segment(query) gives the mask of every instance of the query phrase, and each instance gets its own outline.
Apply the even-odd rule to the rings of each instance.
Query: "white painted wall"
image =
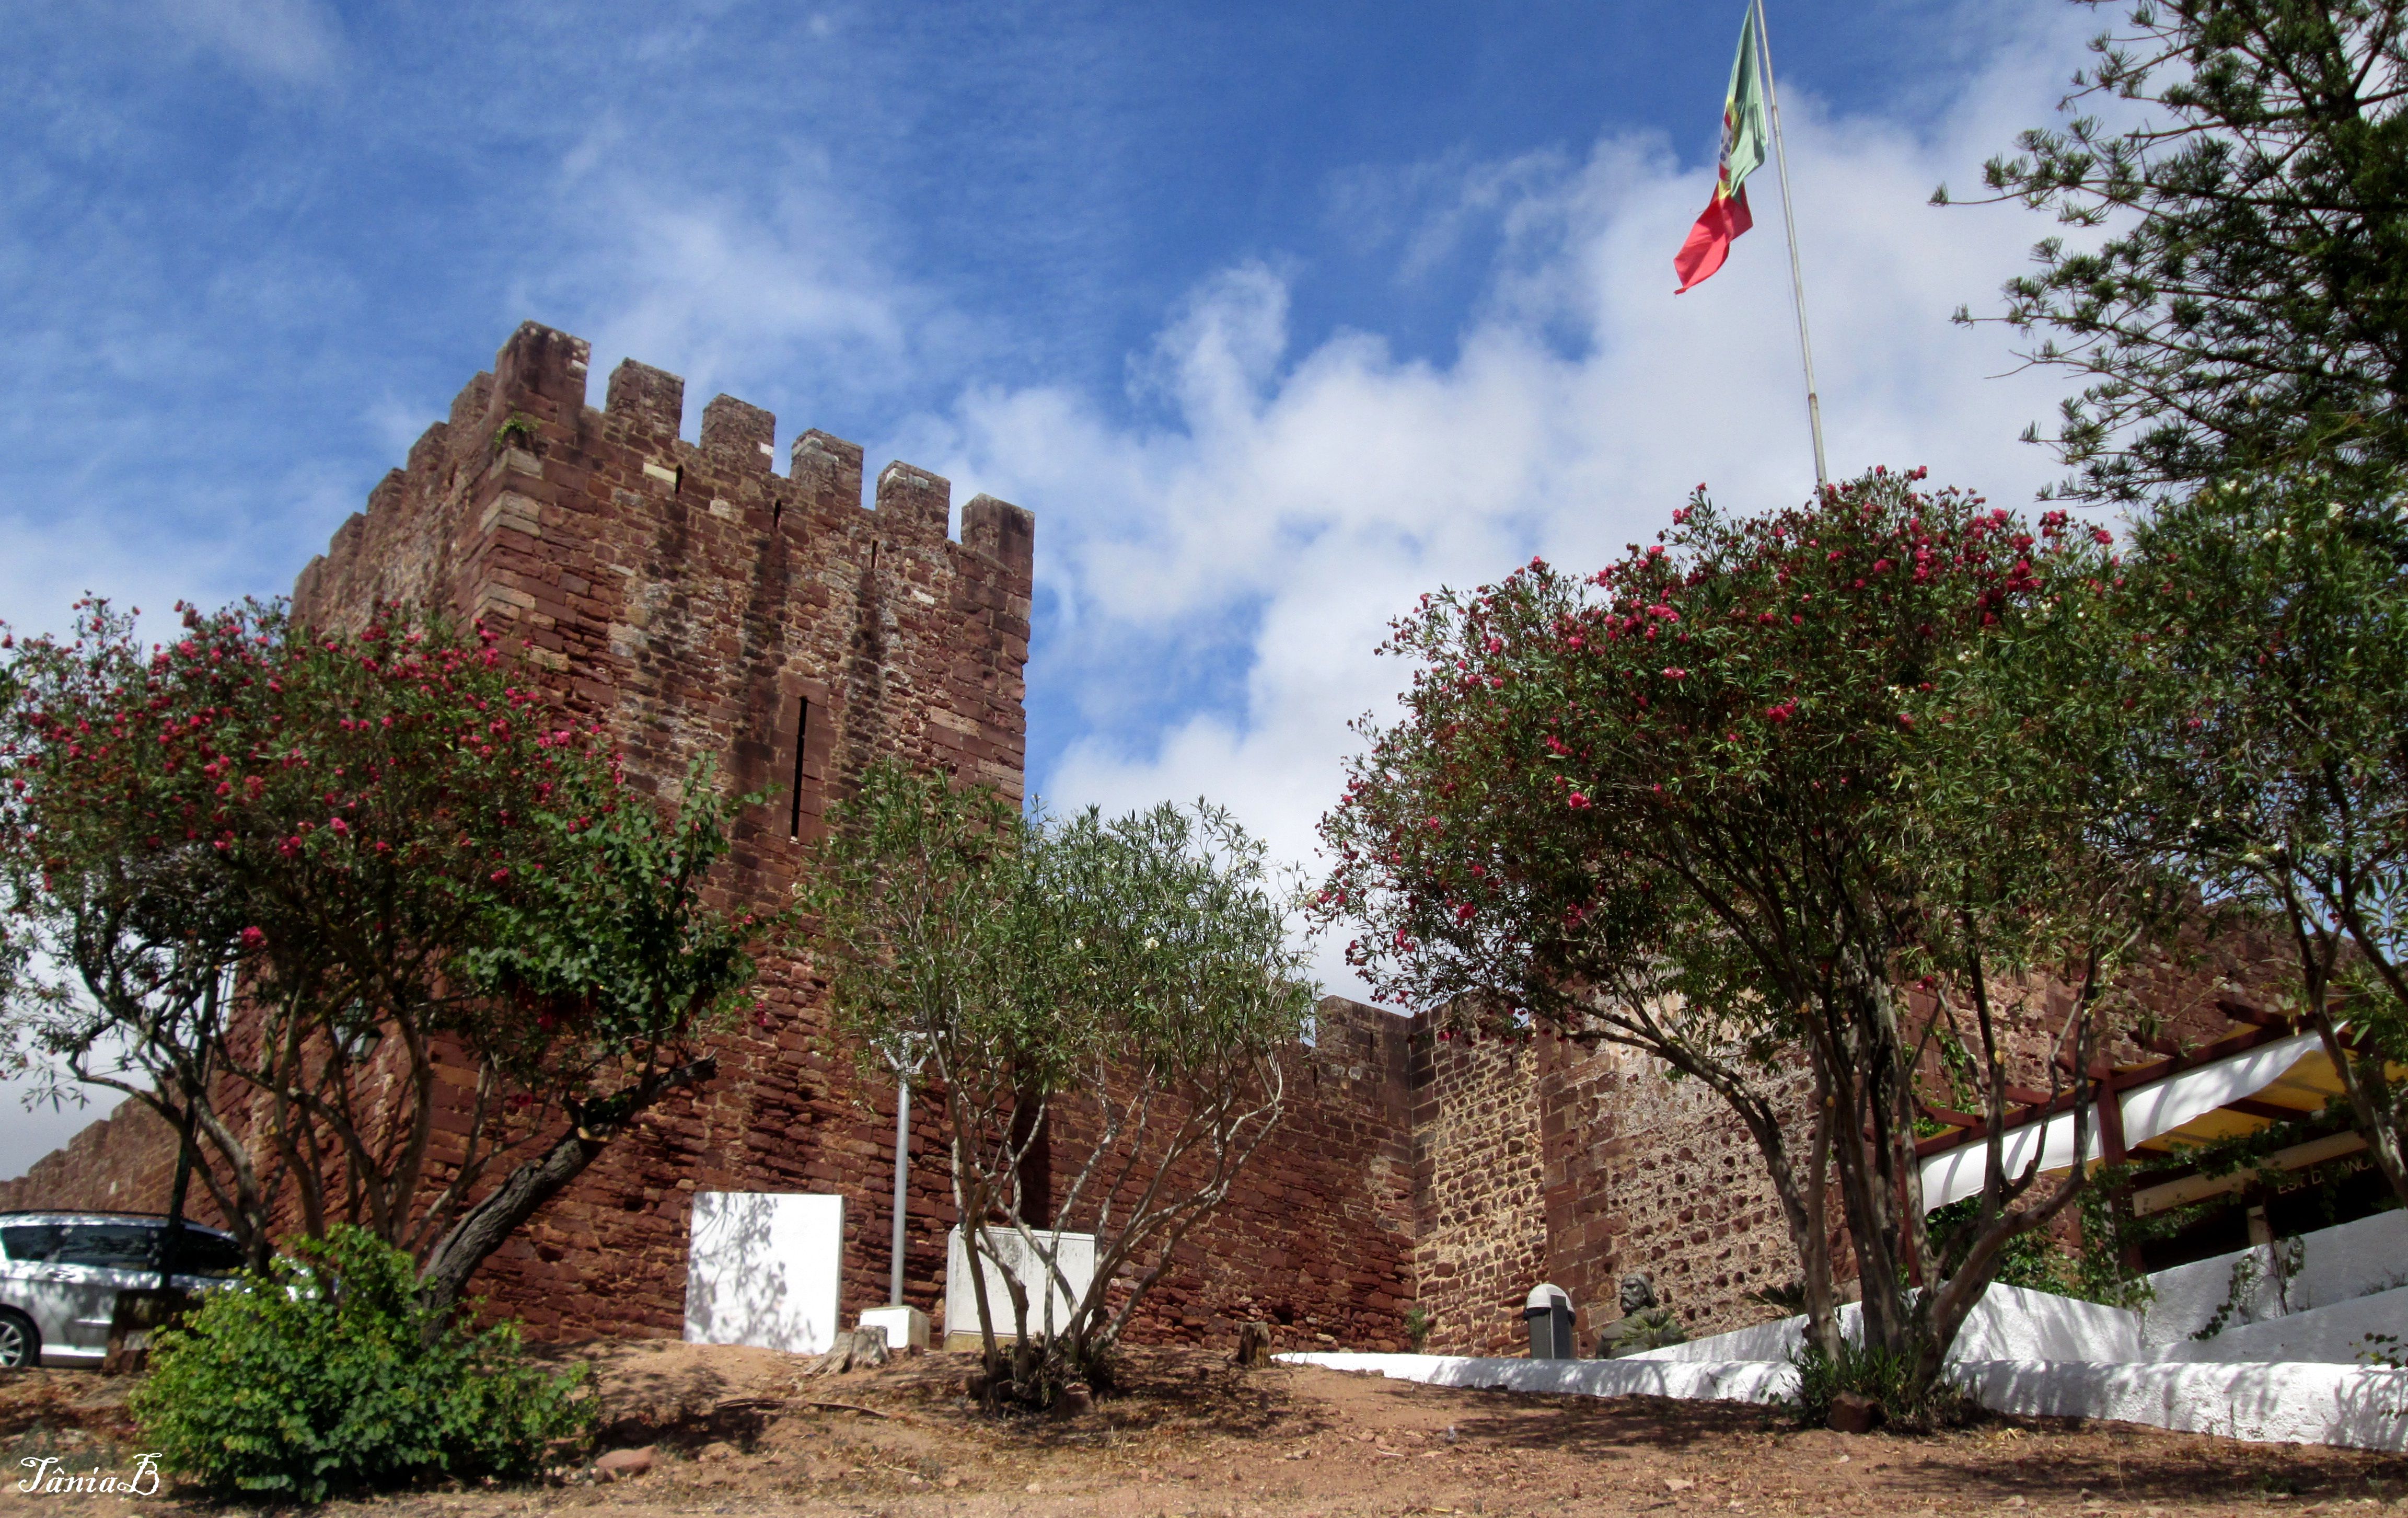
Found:
[[[2389,1451],[2408,1451],[2408,1373],[2353,1363],[2371,1332],[2408,1336],[2408,1213],[2393,1211],[2303,1236],[2301,1265],[2287,1286],[2288,1313],[2271,1282],[2249,1294],[2229,1327],[2208,1340],[2191,1337],[2229,1294],[2234,1262],[2253,1253],[2264,1267],[2269,1251],[2243,1251],[2157,1273],[2157,1300],[2145,1314],[2003,1285],[1990,1287],[1951,1350],[1952,1376],[1987,1408],[2007,1412],[2113,1419],[2261,1442],[2321,1443]],[[1282,1354],[1283,1360],[1440,1385],[1600,1395],[1643,1395],[1764,1402],[1796,1394],[1795,1372],[1786,1362],[1803,1336],[1800,1316],[1606,1362],[1337,1353]],[[1856,1330],[1858,1308],[1842,1308],[1843,1328]]]
[[[2408,1450],[2408,1372],[2320,1364],[2229,1365],[1968,1361],[1956,1365],[1951,1375],[1986,1408],[2023,1414],[2114,1419],[2249,1441],[2322,1444],[2390,1451]],[[1795,1371],[1785,1364],[1765,1362],[1563,1361],[1330,1352],[1281,1354],[1283,1362],[1444,1386],[1605,1396],[1641,1395],[1763,1403],[1796,1395]]]
[[[842,1197],[825,1194],[700,1192],[695,1194],[691,1222],[684,1338],[691,1343],[752,1345],[799,1353],[824,1353],[831,1346],[838,1324],[843,1228]]]
[[[2045,1363],[2042,1362],[1963,1362],[1951,1375],[1985,1406],[1996,1410],[2034,1415],[2114,1419],[2250,1441],[2321,1444],[2389,1451],[2408,1450],[2408,1372],[2327,1364]]]
[[[1065,1324],[1073,1307],[1093,1281],[1096,1242],[1093,1235],[1065,1233],[1039,1236],[1055,1250],[1059,1270],[1068,1285],[1053,1279],[1041,1257],[1027,1248],[1015,1230],[992,1227],[986,1231],[991,1247],[983,1260],[989,1306],[997,1337],[1009,1339],[1014,1332],[1010,1295],[997,1276],[996,1257],[999,1255],[1026,1292],[1031,1333],[1045,1333],[1049,1294],[1054,1324]],[[944,1329],[949,1348],[957,1334],[977,1337],[981,1330],[963,1233],[958,1226],[949,1231]]]
[[[1950,1360],[2023,1359],[2121,1361],[2141,1358],[2140,1315],[2127,1310],[1995,1283],[1968,1316],[1951,1352]],[[1694,1363],[1745,1360],[1786,1360],[1802,1341],[1805,1321],[1803,1315],[1629,1356],[1633,1359]],[[1856,1334],[1860,1309],[1853,1303],[1840,1309],[1842,1332]]]
[[[2182,1339],[2155,1348],[2148,1358],[2164,1361],[2239,1363],[2309,1362],[2357,1364],[2371,1334],[2387,1334],[2404,1342],[2392,1346],[2395,1352],[2408,1347],[2408,1288],[2401,1288],[2226,1330],[2206,1340]]]
[[[2301,1312],[2408,1286],[2408,1210],[2391,1209],[2348,1223],[2301,1236],[2302,1264],[2284,1292],[2278,1292],[2272,1268],[2273,1246],[2259,1246],[2158,1272],[2150,1278],[2157,1294],[2144,1312],[2143,1345],[2157,1348],[2189,1342],[2230,1296],[2235,1266],[2245,1258],[2256,1259],[2256,1282],[2228,1320],[2227,1336],[2235,1328],[2286,1315]]]

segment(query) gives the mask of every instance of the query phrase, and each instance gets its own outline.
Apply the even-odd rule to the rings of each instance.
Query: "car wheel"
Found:
[[[0,1370],[38,1366],[40,1355],[39,1336],[33,1323],[22,1315],[0,1308]]]

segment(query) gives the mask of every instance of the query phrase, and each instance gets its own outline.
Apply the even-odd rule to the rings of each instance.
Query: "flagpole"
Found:
[[[1776,166],[1784,205],[1784,216],[1805,382],[1807,405],[1819,493],[1828,488],[1828,481],[1818,396],[1816,389],[1789,178],[1781,127],[1778,98],[1770,54],[1769,35],[1762,0],[1754,0],[1759,54],[1764,77]]]

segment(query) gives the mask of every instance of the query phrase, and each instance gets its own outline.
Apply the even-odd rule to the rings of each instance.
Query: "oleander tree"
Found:
[[[964,1221],[968,1292],[980,1320],[989,1400],[1049,1405],[1069,1381],[1106,1382],[1113,1347],[1191,1231],[1223,1203],[1245,1162],[1280,1120],[1286,1057],[1305,1030],[1314,993],[1263,847],[1219,808],[1165,806],[1111,820],[1093,808],[1066,819],[1025,815],[998,793],[884,761],[870,767],[854,794],[837,806],[801,896],[834,1015],[873,1078],[901,1068],[942,1104],[956,1214]],[[1059,1230],[1093,1235],[1093,1269],[1082,1281],[1067,1269]],[[1022,1281],[1025,1261],[1047,1286],[1039,1301]]]
[[[12,1048],[47,1075],[53,1098],[79,1084],[122,1090],[190,1135],[203,1185],[256,1263],[264,1264],[284,1207],[313,1239],[339,1222],[363,1227],[418,1260],[430,1303],[447,1310],[479,1263],[649,1106],[713,1071],[698,1042],[735,1013],[753,968],[744,947],[779,925],[706,905],[703,879],[725,847],[727,803],[698,772],[667,808],[634,790],[594,729],[574,724],[514,674],[493,636],[386,606],[359,632],[322,632],[255,602],[211,614],[185,608],[176,642],[144,652],[129,618],[96,601],[82,606],[76,638],[15,643],[0,717],[0,872],[10,952],[6,1014]],[[465,1103],[464,1122],[447,1135],[444,1112]],[[465,1094],[444,1089],[453,1067],[465,1073]]]
[[[2344,482],[2353,499],[2408,462],[2408,47],[2400,0],[2112,0],[2124,20],[2093,41],[2094,63],[2075,77],[2062,126],[2029,130],[1983,171],[1991,196],[2053,212],[2071,232],[2037,244],[2034,269],[2007,282],[2001,320],[2035,342],[2023,356],[2081,378],[2049,441],[2072,472],[2064,488],[2087,501],[2176,501],[2200,484],[2254,472],[2312,468]]]
[[[1585,578],[1536,560],[1493,586],[1426,596],[1383,649],[1414,666],[1399,719],[1358,728],[1368,743],[1322,832],[1338,863],[1317,900],[1323,915],[1357,928],[1347,953],[1383,997],[1439,1012],[1447,1037],[1563,1037],[1637,1049],[1721,1095],[1758,1144],[1802,1267],[1811,1342],[1832,1361],[1876,1352],[1904,1368],[1911,1404],[1934,1386],[1946,1349],[2015,1237],[2051,1222],[2080,1193],[2083,1166],[2058,1180],[2007,1169],[1999,1135],[2009,1104],[2000,990],[2053,977],[2074,992],[2047,1074],[2055,1094],[2086,1097],[2116,971],[2143,937],[2164,893],[2101,853],[2083,826],[2096,800],[2083,755],[2123,715],[2104,687],[2042,689],[2033,652],[2093,619],[2116,573],[2111,544],[2053,512],[2033,528],[1969,496],[1878,470],[1798,509],[1735,519],[1698,493],[1657,542]],[[1977,1224],[1937,1243],[1926,1232],[1914,1144],[1927,1109],[1917,1073],[1950,1040],[1961,1044],[1986,1128],[1987,1170]],[[1864,1302],[1862,1340],[1844,1339],[1837,1317],[1833,1222],[1843,1222]],[[1936,997],[1936,1012],[1915,1016],[1913,993]]]

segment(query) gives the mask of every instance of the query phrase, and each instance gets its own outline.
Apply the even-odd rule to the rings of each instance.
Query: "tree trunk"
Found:
[[[469,1207],[431,1251],[420,1274],[419,1300],[434,1312],[433,1325],[445,1324],[478,1267],[509,1236],[550,1200],[582,1173],[626,1124],[673,1090],[710,1079],[716,1072],[716,1060],[707,1057],[657,1073],[588,1109],[584,1117],[542,1154],[515,1167],[494,1191]]]

